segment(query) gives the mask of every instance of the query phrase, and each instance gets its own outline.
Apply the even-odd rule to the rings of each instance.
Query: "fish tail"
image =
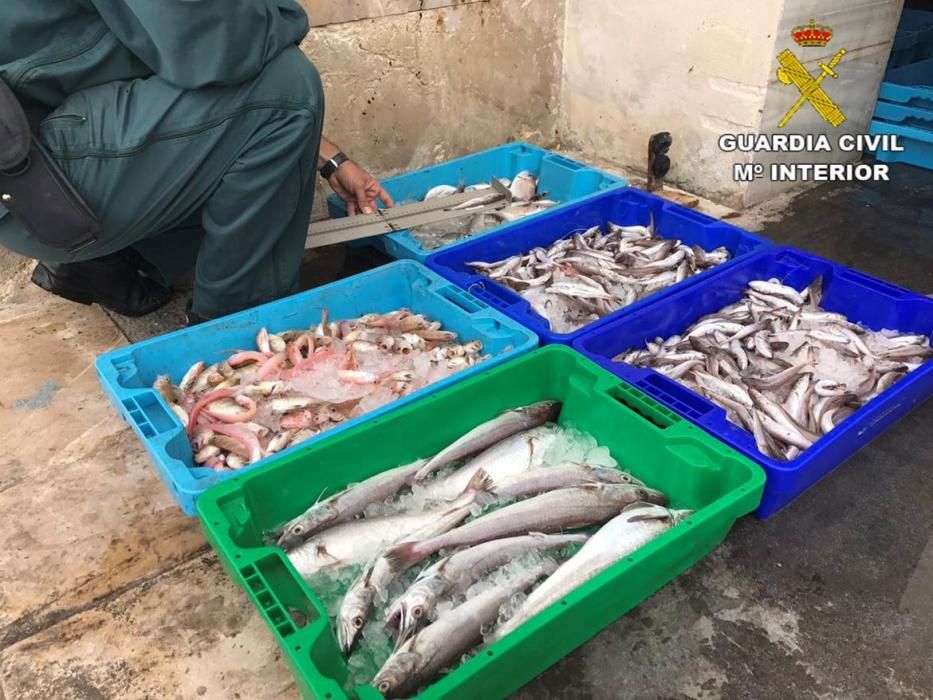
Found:
[[[495,485],[493,479],[484,469],[480,468],[475,473],[461,494],[461,497],[472,493],[477,500],[482,501],[484,496],[489,497],[494,496],[494,491]]]
[[[422,561],[428,554],[423,554],[419,548],[419,542],[415,541],[411,541],[401,543],[390,548],[385,554],[385,558],[392,573],[399,573]]]

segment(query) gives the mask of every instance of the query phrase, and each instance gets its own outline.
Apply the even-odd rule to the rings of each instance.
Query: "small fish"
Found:
[[[182,392],[187,393],[191,391],[194,383],[205,370],[205,363],[202,361],[198,361],[191,366],[186,372],[179,383],[179,388]]]
[[[521,201],[528,202],[535,196],[537,189],[537,179],[528,171],[522,171],[516,175],[509,186],[509,190],[514,199]]]
[[[610,222],[605,231],[599,226],[569,233],[546,248],[539,248],[492,263],[484,261],[470,262],[469,266],[523,296],[531,305],[534,311],[549,321],[552,330],[562,333],[573,331],[590,322],[634,303],[660,289],[682,281],[730,258],[727,250],[705,251],[683,245],[681,241],[658,238],[649,228],[636,226],[622,227]]]
[[[458,193],[458,188],[448,185],[440,185],[428,190],[423,199],[425,201],[436,198],[441,197],[451,196]]]
[[[657,338],[645,343],[644,349],[628,348],[613,358],[637,367],[649,367],[702,394],[725,409],[729,420],[750,431],[759,451],[780,460],[795,459],[853,411],[893,385],[908,371],[933,356],[928,336],[890,331],[874,332],[849,321],[844,315],[823,310],[823,278],[815,278],[807,288],[799,291],[775,279],[750,281],[742,299],[703,317],[675,338]],[[683,351],[691,349],[698,356],[686,356]]]

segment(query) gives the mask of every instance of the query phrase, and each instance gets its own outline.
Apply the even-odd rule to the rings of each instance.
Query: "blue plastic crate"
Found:
[[[905,126],[876,119],[871,122],[870,135],[894,134],[898,136],[898,142],[905,150],[900,152],[886,151],[878,151],[874,154],[879,161],[891,163],[905,163],[933,171],[933,128],[920,128],[913,126]]]
[[[933,337],[933,300],[825,259],[790,248],[778,248],[756,254],[719,275],[669,297],[664,303],[655,304],[586,335],[574,344],[575,349],[761,465],[768,475],[763,501],[756,514],[761,518],[770,517],[923,401],[933,395],[933,362],[928,362],[843,421],[837,427],[794,460],[783,462],[760,454],[752,435],[727,420],[724,410],[693,391],[656,371],[611,361],[618,353],[643,346],[648,341],[681,333],[701,318],[741,299],[749,281],[775,277],[800,290],[822,274],[824,289],[824,307],[874,330],[891,329]]]
[[[286,454],[399,407],[537,347],[537,336],[416,262],[400,261],[303,293],[216,320],[108,352],[97,359],[96,368],[100,382],[115,407],[136,432],[182,510],[194,516],[196,499],[208,488],[268,461],[264,460],[237,472],[219,472],[196,466],[184,428],[160,396],[151,387],[158,374],[170,374],[176,384],[189,366],[200,360],[210,363],[226,358],[234,348],[252,348],[260,326],[273,331],[312,326],[320,321],[322,309],[327,309],[331,319],[350,318],[371,312],[382,313],[404,307],[443,323],[443,328],[458,333],[462,339],[480,339],[491,359],[346,423],[278,454]]]
[[[933,131],[933,109],[929,109],[884,101],[879,101],[876,105],[874,119],[897,125]]]
[[[514,142],[384,180],[382,184],[396,202],[420,201],[431,188],[441,184],[464,185],[487,183],[494,178],[512,178],[526,169],[539,178],[539,192],[547,193],[548,197],[561,203],[558,208],[609,190],[628,186],[625,180],[585,165],[554,152],[521,142]],[[451,247],[446,246],[430,251],[424,250],[419,242],[406,231],[366,239],[360,243],[376,247],[395,259],[412,259],[423,263],[430,254]],[[346,210],[342,201],[333,194],[328,199],[329,214],[333,218],[346,216]],[[502,228],[495,227],[470,239],[480,238]]]
[[[883,81],[879,95],[880,100],[929,109],[933,109],[933,58],[898,68],[887,72]]]
[[[882,162],[901,162],[933,170],[933,58],[927,60],[902,67],[888,72],[882,85],[870,131],[871,135],[893,134],[898,136],[900,145],[906,149],[902,152],[878,151],[875,155]],[[932,18],[933,13],[921,13]]]
[[[933,12],[910,9],[904,9],[898,27],[888,65],[892,68],[904,66],[933,57]]]
[[[726,268],[754,251],[771,245],[767,240],[736,227],[646,192],[629,188],[613,192],[555,211],[547,212],[529,220],[517,221],[482,239],[466,241],[428,258],[427,265],[433,270],[496,307],[538,334],[543,344],[570,344],[587,332],[641,309]],[[710,249],[725,245],[734,257],[728,263],[690,278],[617,311],[574,332],[563,334],[552,332],[546,319],[535,312],[519,294],[472,270],[466,263],[475,261],[493,262],[542,246],[547,246],[573,233],[598,225],[605,228],[608,222],[624,225],[648,225],[652,217],[659,235]]]

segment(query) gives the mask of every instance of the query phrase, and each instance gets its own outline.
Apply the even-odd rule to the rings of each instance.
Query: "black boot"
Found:
[[[209,320],[211,320],[200,315],[193,311],[192,304],[192,300],[189,300],[186,306],[185,313],[186,326],[191,327],[203,323]]]
[[[105,308],[125,316],[136,317],[151,313],[168,303],[172,296],[172,290],[141,274],[135,257],[126,250],[107,256],[86,261],[69,263],[39,263],[34,270],[31,278],[34,283],[53,294],[78,303],[87,304],[97,303]]]

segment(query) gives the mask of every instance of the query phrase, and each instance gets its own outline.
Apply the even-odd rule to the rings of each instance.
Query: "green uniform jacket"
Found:
[[[309,29],[307,16],[296,0],[0,0],[0,74],[22,101],[39,114],[38,137],[99,220],[102,231],[95,242],[75,254],[43,245],[13,216],[0,210],[0,244],[22,255],[51,263],[78,262],[132,247],[149,265],[145,272],[169,284],[194,265],[193,311],[209,319],[296,292],[314,193],[314,180],[324,112],[324,96],[319,74],[297,45]]]
[[[19,98],[54,110],[71,94],[86,88],[113,81],[156,76],[185,90],[212,85],[235,85],[255,78],[269,61],[300,41],[308,31],[307,13],[293,0],[3,0],[0,9],[0,75]],[[0,207],[0,219],[7,213]]]
[[[81,89],[112,81],[156,75],[181,88],[239,84],[255,77],[265,65],[287,47],[299,43],[309,30],[306,12],[293,0],[4,0],[0,9],[0,75],[18,96],[54,108],[68,96]]]

